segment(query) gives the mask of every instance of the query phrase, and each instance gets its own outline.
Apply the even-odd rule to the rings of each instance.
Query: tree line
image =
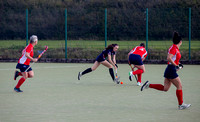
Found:
[[[148,19],[148,31],[149,39],[157,40],[164,39],[171,39],[173,30],[178,31],[184,38],[188,38],[189,28],[189,8],[191,8],[191,29],[192,39],[200,39],[200,13],[200,4],[199,0],[172,0],[154,0],[150,1],[146,0],[28,0],[0,0],[0,40],[11,39],[26,39],[26,14],[25,10],[28,9],[28,29],[29,35],[36,34],[41,39],[58,39],[65,40],[65,8],[67,11],[67,36],[69,40],[104,40],[105,32],[105,9],[107,9],[107,35],[109,40],[145,40],[146,36],[146,19]],[[148,7],[148,18],[146,18],[147,12]]]

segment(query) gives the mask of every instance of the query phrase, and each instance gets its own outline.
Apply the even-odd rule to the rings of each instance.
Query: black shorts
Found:
[[[140,55],[132,54],[130,54],[129,57],[129,62],[130,64],[139,65],[143,65],[143,63]]]
[[[96,61],[101,62],[106,60],[103,55],[102,52],[96,59]]]
[[[16,66],[16,69],[20,69],[20,72],[25,72],[25,70],[31,65],[27,65],[18,63]],[[27,72],[32,71],[32,70],[31,66],[27,71]]]
[[[178,75],[176,69],[174,65],[168,65],[166,69],[165,68],[164,77],[170,79],[174,79],[178,77]]]

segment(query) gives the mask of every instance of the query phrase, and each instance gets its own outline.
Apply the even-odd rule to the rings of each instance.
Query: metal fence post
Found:
[[[148,7],[146,10],[146,49],[148,52]],[[148,58],[148,54],[146,58],[147,60]]]
[[[191,60],[191,8],[189,8],[189,60]]]
[[[26,9],[26,45],[28,45],[28,9]]]
[[[67,61],[67,9],[65,9],[65,58]]]
[[[105,10],[105,47],[107,47],[107,7]]]

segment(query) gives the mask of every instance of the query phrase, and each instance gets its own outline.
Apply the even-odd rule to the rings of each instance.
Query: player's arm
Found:
[[[25,51],[25,49],[22,50],[22,55],[24,55]]]
[[[180,70],[181,69],[184,67],[182,63],[181,65],[180,61],[178,66]]]
[[[113,61],[116,67],[118,68],[118,66],[116,62],[116,55],[114,53],[113,57]]]
[[[114,62],[112,61],[111,56],[112,55],[108,54],[108,61],[113,65],[116,70],[118,68],[116,67]]]
[[[134,52],[133,51],[132,49],[128,54],[128,60],[130,55],[130,54]]]
[[[179,66],[175,64],[175,63],[172,59],[172,58],[174,55],[169,53],[167,57],[167,60],[172,64],[175,66]]]
[[[143,62],[145,59],[145,57],[143,57],[142,60]]]
[[[147,51],[142,59],[143,62],[145,60],[147,56]]]
[[[128,53],[128,58],[129,56],[133,51],[134,50],[132,50]]]
[[[116,64],[116,55],[113,55],[113,63]]]
[[[33,58],[29,55],[31,54],[27,52],[25,54],[26,57],[34,62],[37,62],[38,59],[37,58]]]
[[[132,50],[128,53],[128,57],[127,57],[129,65],[131,66],[130,61],[129,63],[129,58],[130,54],[134,51]]]

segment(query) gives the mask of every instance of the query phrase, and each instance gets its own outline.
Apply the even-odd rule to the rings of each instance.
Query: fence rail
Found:
[[[30,9],[14,11],[11,9],[6,10],[2,9],[0,13],[1,17],[0,26],[0,40],[19,40],[26,39],[26,46],[28,43],[28,39],[30,35],[34,34],[38,36],[40,40],[64,40],[64,48],[62,43],[59,48],[64,51],[60,58],[71,58],[70,51],[68,48],[72,48],[70,44],[70,40],[85,40],[92,42],[92,40],[99,41],[104,40],[103,45],[108,46],[106,45],[113,42],[111,41],[119,41],[116,43],[120,43],[122,41],[129,41],[132,43],[123,43],[122,46],[127,47],[127,50],[131,48],[128,48],[134,46],[140,41],[146,43],[146,47],[149,53],[148,59],[153,59],[162,60],[161,56],[156,56],[158,51],[159,46],[166,47],[162,50],[166,51],[169,47],[169,43],[165,40],[171,40],[173,31],[175,30],[179,32],[185,41],[184,43],[188,43],[186,49],[184,46],[184,53],[187,57],[183,59],[192,60],[196,60],[196,53],[200,49],[192,46],[194,46],[193,42],[199,44],[200,36],[200,19],[200,10],[193,8],[158,8],[136,9],[105,9],[89,11],[87,9],[79,11],[75,11],[71,9],[45,9],[40,8],[36,9]],[[163,41],[162,46],[159,41]],[[84,45],[84,41],[80,42]],[[155,44],[157,40],[159,44]],[[93,45],[88,43],[87,45]],[[80,48],[78,47],[72,47],[75,48]]]

